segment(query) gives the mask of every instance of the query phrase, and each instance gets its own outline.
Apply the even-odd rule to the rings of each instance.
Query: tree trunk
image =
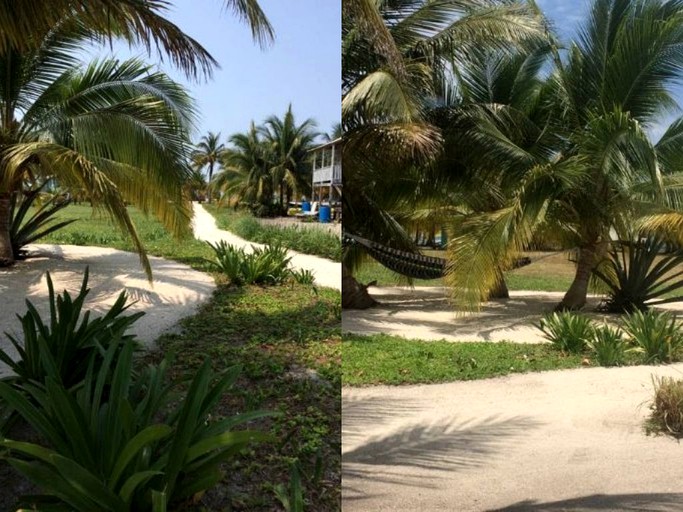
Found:
[[[367,285],[363,285],[354,278],[346,266],[342,263],[342,309],[367,309],[378,304],[367,292],[367,287],[375,283],[374,282]]]
[[[210,162],[209,165],[209,178],[207,186],[207,201],[210,205],[211,201],[212,192],[211,185],[212,177],[214,169],[214,162]]]
[[[10,195],[7,193],[0,193],[0,267],[6,267],[12,265],[15,261],[10,236]]]
[[[509,299],[509,292],[506,284],[504,275],[501,270],[499,274],[497,281],[493,288],[490,289],[486,300],[501,299]]]
[[[581,248],[580,248],[574,280],[562,300],[555,308],[556,311],[573,311],[581,309],[586,304],[588,287],[592,271],[599,259],[599,245],[597,242]]]

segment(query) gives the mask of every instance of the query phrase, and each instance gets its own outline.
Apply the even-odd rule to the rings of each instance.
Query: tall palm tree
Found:
[[[126,201],[138,205],[143,211],[156,214],[168,229],[179,236],[189,231],[190,207],[182,192],[182,184],[188,171],[186,164],[190,148],[187,134],[195,119],[194,103],[180,85],[136,59],[121,62],[112,59],[93,63],[85,67],[77,65],[74,49],[81,43],[81,33],[53,31],[45,36],[37,49],[21,51],[12,50],[0,55],[0,103],[2,110],[0,117],[0,265],[12,264],[14,259],[9,238],[8,206],[11,196],[21,190],[24,182],[35,177],[54,178],[63,186],[86,189],[93,202],[104,208],[131,237],[141,256],[141,260],[150,277],[150,268],[141,242],[126,209]]]
[[[220,162],[222,154],[225,150],[225,145],[220,142],[220,133],[209,132],[208,134],[203,136],[200,141],[196,144],[195,150],[192,155],[193,164],[200,170],[208,166],[208,181],[210,184],[213,178],[215,165]],[[208,194],[208,202],[211,203],[211,193]]]
[[[442,137],[439,129],[428,121],[428,111],[449,91],[444,86],[465,56],[480,47],[494,47],[504,49],[543,37],[545,30],[541,19],[525,3],[471,0],[446,0],[438,2],[423,0],[390,0],[382,3],[369,0],[344,0],[342,26],[342,124],[344,132],[344,200],[345,229],[355,234],[402,249],[415,250],[411,239],[390,212],[399,202],[407,203],[401,189],[414,196],[415,186],[403,180],[407,170],[433,163],[441,150]],[[351,275],[358,260],[358,252],[352,248],[345,251],[343,266],[343,304],[353,308],[356,296],[363,296],[363,290]]]
[[[279,190],[280,207],[284,212],[292,194],[300,192],[306,193],[310,190],[311,168],[308,152],[312,147],[318,134],[315,130],[316,124],[313,119],[306,119],[301,124],[297,124],[290,104],[283,117],[271,116],[267,118],[262,129],[264,141],[269,147],[271,166],[270,170],[274,187]]]
[[[228,140],[229,146],[223,153],[221,159],[222,169],[216,176],[210,186],[214,191],[220,191],[222,200],[236,203],[240,201],[267,206],[272,203],[274,190],[271,172],[271,158],[268,147],[262,139],[262,129],[258,128],[252,121],[248,132],[233,134]]]
[[[334,123],[331,128],[331,131],[326,133],[322,134],[322,137],[325,142],[330,142],[338,139],[342,137],[343,132],[342,131],[342,127],[341,123]]]
[[[579,309],[585,304],[590,274],[604,254],[613,232],[624,238],[634,230],[656,230],[682,241],[681,186],[683,179],[683,146],[678,142],[683,132],[683,119],[674,122],[656,145],[651,142],[644,128],[661,121],[662,115],[675,105],[671,87],[680,78],[683,68],[683,3],[652,0],[595,0],[590,15],[566,54],[554,51],[554,70],[544,89],[544,116],[519,115],[515,119],[496,108],[480,109],[473,134],[500,171],[516,178],[512,200],[499,210],[470,218],[463,226],[463,232],[451,245],[452,272],[449,281],[456,293],[468,303],[478,299],[476,295],[491,284],[493,267],[527,245],[542,227],[561,233],[577,249],[576,277],[558,307],[562,309]],[[527,147],[512,135],[522,123],[538,134],[536,143]]]

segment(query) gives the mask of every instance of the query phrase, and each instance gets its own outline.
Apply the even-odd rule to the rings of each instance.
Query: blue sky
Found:
[[[340,119],[341,35],[341,0],[260,0],[260,4],[274,28],[276,35],[274,44],[263,51],[252,40],[248,27],[237,20],[230,11],[224,9],[222,0],[173,0],[174,8],[167,17],[203,45],[221,65],[210,81],[199,83],[189,81],[180,73],[167,66],[159,66],[187,86],[198,102],[201,115],[197,137],[209,131],[221,132],[223,139],[233,133],[247,130],[252,119],[259,123],[272,114],[283,115],[291,101],[297,122],[310,117],[316,119],[319,131],[328,132]],[[114,46],[114,53],[122,59],[132,55],[144,55],[141,50],[130,52],[125,46]],[[149,61],[158,60],[155,54]]]

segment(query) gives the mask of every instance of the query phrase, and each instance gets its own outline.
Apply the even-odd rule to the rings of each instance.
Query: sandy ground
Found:
[[[373,287],[368,290],[374,298],[380,302],[379,306],[364,310],[344,310],[342,326],[344,332],[367,334],[372,333],[384,333],[425,340],[474,341],[499,341],[504,340],[522,343],[539,343],[545,341],[540,332],[534,325],[561,300],[563,293],[526,291],[510,292],[511,298],[507,300],[496,300],[484,304],[478,313],[456,312],[448,301],[446,289],[439,287]],[[588,308],[596,306],[600,300],[595,297],[590,297]],[[605,319],[606,315],[590,314],[598,320]]]
[[[294,268],[311,270],[314,274],[316,283],[321,286],[341,290],[341,264],[324,258],[303,254],[293,251],[287,251],[291,258],[291,264]],[[262,245],[244,240],[230,232],[218,229],[214,217],[209,213],[198,203],[194,203],[194,214],[193,227],[196,238],[214,243],[223,240],[230,244],[242,247],[248,250],[253,246],[262,247]]]
[[[434,385],[353,389],[343,390],[343,511],[566,511],[683,511],[683,446],[669,437],[647,437],[641,428],[648,411],[652,374],[683,376],[683,363],[667,367],[597,368],[521,375],[485,380]]]
[[[29,299],[42,314],[48,314],[46,272],[50,271],[57,293],[67,289],[74,297],[79,291],[85,269],[89,267],[89,286],[91,290],[86,303],[86,309],[91,309],[97,314],[102,314],[113,304],[122,290],[126,290],[130,299],[136,301],[129,311],[145,311],[145,315],[133,325],[131,330],[145,343],[151,345],[158,336],[174,326],[180,319],[193,313],[199,304],[209,299],[216,285],[212,277],[182,264],[150,256],[155,281],[150,285],[140,265],[138,255],[113,249],[62,245],[30,245],[31,253],[40,256],[21,261],[9,269],[0,269],[0,333],[8,332],[14,335],[19,334],[21,327],[15,315],[26,311],[25,300]],[[12,347],[4,335],[0,334],[0,346],[7,350]]]
[[[597,368],[527,374],[485,380],[420,386],[345,388],[342,395],[343,511],[416,511],[683,511],[683,446],[668,437],[646,437],[642,424],[649,411],[647,403],[652,394],[652,375],[683,376],[683,363],[666,367]],[[382,332],[426,340],[493,341],[542,342],[534,324],[561,299],[560,293],[513,292],[510,300],[487,303],[478,314],[456,315],[449,306],[443,288],[371,288],[371,292],[383,305],[364,311],[343,311],[343,330],[364,333]],[[681,304],[668,307],[680,310]],[[599,301],[592,297],[591,307]]]

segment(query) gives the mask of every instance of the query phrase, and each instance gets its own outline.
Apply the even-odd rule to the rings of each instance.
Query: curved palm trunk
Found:
[[[509,299],[509,291],[507,287],[504,275],[502,271],[499,271],[498,279],[494,286],[489,292],[486,300],[499,299]]]
[[[370,296],[366,289],[373,283],[367,285],[363,285],[356,280],[346,266],[342,263],[342,309],[367,309],[377,304],[377,301]]]
[[[574,280],[562,300],[555,308],[556,311],[573,311],[581,309],[585,306],[587,298],[588,287],[592,271],[606,249],[606,244],[602,244],[595,242],[580,249]]]
[[[12,265],[15,261],[10,236],[10,195],[6,193],[0,193],[0,267],[4,267]]]
[[[209,165],[209,177],[207,189],[207,201],[210,205],[211,201],[212,192],[211,185],[212,177],[214,169],[214,163],[212,160]]]

